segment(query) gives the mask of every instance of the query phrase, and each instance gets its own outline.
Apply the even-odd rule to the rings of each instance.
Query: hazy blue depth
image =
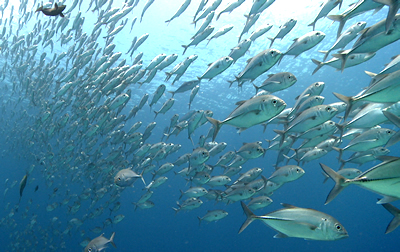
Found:
[[[81,242],[87,238],[92,239],[103,233],[108,239],[114,231],[116,249],[109,245],[106,251],[334,251],[398,251],[400,229],[386,235],[385,230],[392,217],[382,206],[376,204],[378,195],[355,186],[350,186],[328,205],[323,204],[333,185],[332,179],[324,184],[319,163],[325,163],[336,170],[339,166],[335,150],[324,157],[301,166],[307,172],[301,179],[284,185],[271,196],[273,204],[255,213],[261,215],[281,208],[280,203],[315,209],[332,215],[344,225],[350,238],[331,242],[305,240],[296,238],[278,239],[272,238],[277,232],[255,220],[240,236],[237,231],[246,219],[239,202],[227,205],[204,199],[201,208],[175,214],[173,210],[180,196],[180,190],[186,191],[190,185],[183,177],[177,176],[171,171],[166,174],[168,181],[155,190],[151,199],[155,204],[154,208],[134,211],[134,204],[143,193],[143,184],[139,179],[133,188],[129,187],[120,192],[121,209],[110,214],[113,204],[106,204],[115,186],[111,186],[116,169],[103,181],[97,181],[95,176],[86,176],[83,172],[87,166],[75,165],[76,160],[85,150],[75,149],[69,162],[63,154],[63,148],[70,139],[62,139],[61,132],[48,139],[48,143],[28,144],[29,127],[37,129],[36,138],[42,138],[49,129],[38,126],[42,110],[32,105],[30,97],[19,89],[13,92],[13,85],[20,86],[17,70],[12,65],[12,55],[5,56],[2,50],[0,58],[1,79],[0,106],[0,191],[5,192],[0,209],[0,251],[24,251],[17,244],[32,244],[22,246],[27,251],[82,251]],[[128,66],[139,52],[143,52],[143,69],[156,55],[177,53],[179,57],[172,65],[158,73],[152,81],[141,86],[134,84],[127,87],[133,92],[130,101],[120,114],[128,115],[133,106],[137,105],[144,94],[149,93],[149,103],[153,93],[160,84],[166,84],[166,91],[173,91],[183,83],[203,74],[208,64],[230,53],[230,49],[236,46],[246,20],[244,16],[250,10],[252,1],[248,0],[231,14],[225,13],[217,20],[212,21],[216,31],[225,24],[234,24],[233,30],[209,43],[203,41],[196,47],[189,47],[184,56],[182,46],[190,43],[190,39],[201,25],[202,20],[194,27],[192,21],[200,0],[193,0],[186,11],[168,25],[164,22],[174,15],[184,0],[156,0],[145,13],[141,23],[140,16],[146,1],[140,0],[138,5],[123,20],[128,19],[126,26],[113,38],[116,47],[113,52],[123,52],[114,67],[125,58]],[[213,118],[224,120],[235,107],[236,102],[249,99],[256,93],[253,85],[247,81],[240,90],[235,82],[230,89],[228,81],[233,79],[246,67],[246,60],[269,47],[270,41],[266,38],[275,36],[281,24],[289,18],[298,19],[297,26],[282,40],[275,40],[273,48],[285,52],[296,38],[313,29],[309,26],[320,10],[320,1],[292,1],[296,6],[283,0],[276,0],[243,38],[248,38],[255,29],[267,23],[273,24],[273,28],[254,42],[247,53],[223,73],[210,81],[202,79],[199,92],[192,103],[191,110],[213,110]],[[312,76],[315,66],[310,58],[322,60],[324,56],[317,50],[327,50],[335,43],[338,24],[324,18],[317,22],[316,29],[326,33],[325,39],[315,47],[297,57],[285,56],[281,62],[253,82],[259,87],[269,74],[287,71],[293,73],[298,81],[294,86],[274,94],[284,100],[289,108],[294,105],[296,97],[313,82],[322,81],[327,85],[322,94],[327,104],[339,101],[331,92],[354,96],[369,84],[370,78],[364,71],[379,73],[394,55],[400,54],[398,41],[382,49],[369,61],[341,72],[326,65]],[[150,111],[148,103],[131,119],[126,122],[123,129],[126,133],[135,122],[142,121],[141,134],[149,123],[155,121],[157,125],[146,143],[154,144],[160,141],[165,127],[169,126],[171,117],[176,113],[182,117],[188,110],[189,92],[174,95],[175,105],[165,114],[160,114],[154,121],[154,114],[171,95],[166,92]],[[208,160],[207,164],[213,165],[224,152],[237,150],[246,142],[263,141],[264,149],[269,145],[265,140],[275,137],[274,129],[282,129],[281,125],[268,125],[265,133],[262,126],[257,125],[239,134],[234,126],[224,125],[216,138],[216,142],[225,142],[229,145],[222,153]],[[173,162],[179,157],[197,147],[199,136],[207,134],[211,124],[207,123],[194,132],[192,136],[195,146],[189,141],[186,129],[177,136],[171,136],[166,143],[182,144],[182,148],[159,163]],[[79,211],[73,215],[68,210],[78,198],[73,196],[67,205],[60,204],[67,195],[80,195],[86,188],[100,189],[96,184],[108,185],[108,193],[91,208],[94,192],[89,200],[83,200]],[[40,19],[42,23],[55,18],[57,25],[61,17],[50,17],[35,13],[17,34],[18,20],[24,18],[15,4],[11,35],[8,39],[8,46],[12,47],[13,37],[28,34]],[[277,156],[277,151],[267,151],[265,157],[250,160],[243,165],[243,172],[255,167],[261,167],[266,178],[273,172]],[[187,57],[197,53],[198,58],[176,84],[171,86],[172,81],[165,82],[165,73]],[[75,42],[75,38],[63,46],[57,41],[61,32],[53,36],[54,50],[39,43],[35,58],[38,62],[43,52],[48,53],[44,62],[49,63],[57,55],[67,51]],[[368,27],[385,18],[389,9],[385,6],[373,16],[371,11],[348,20],[344,29],[358,21],[366,21]],[[100,12],[88,10],[89,2],[84,0],[80,10],[85,19],[82,29],[90,36]],[[81,226],[72,228],[69,234],[62,234],[72,218],[81,218],[102,207],[104,211],[99,217],[86,219]],[[198,218],[215,209],[223,209],[230,214],[220,221],[199,224]],[[36,166],[29,178],[17,212],[14,211],[19,200],[19,182],[31,165]],[[126,54],[134,37],[138,37],[149,32],[149,37],[131,57]],[[102,227],[105,220],[119,214],[125,215],[122,222],[105,227],[99,234],[91,231],[94,227]],[[47,154],[46,144],[52,146],[54,158],[44,166],[37,161]],[[98,48],[106,46],[107,27],[103,25]],[[76,7],[67,17],[70,21],[64,33],[71,27],[80,7]],[[341,14],[354,0],[344,0],[341,10],[335,8],[330,14]],[[2,30],[14,1],[10,1],[0,26]],[[110,145],[103,149],[103,158],[120,145]],[[52,118],[56,121],[65,113],[73,114],[72,106]],[[58,67],[70,72],[72,64],[65,68],[67,57],[63,59]],[[359,167],[362,172],[380,162],[376,161]],[[399,156],[400,152],[397,145],[390,148],[392,156]],[[38,4],[29,0],[27,11],[34,11]],[[54,89],[45,101],[53,106]],[[46,206],[57,201],[57,208],[47,212]],[[230,1],[224,0],[215,13],[220,12]],[[123,7],[124,0],[113,2],[112,7]],[[220,175],[224,170],[217,166],[212,175]],[[153,179],[150,173],[143,176],[147,184]],[[130,33],[131,19],[139,17]],[[61,76],[55,74],[53,87]],[[67,11],[73,1],[65,1]],[[384,125],[388,128],[398,130],[394,125]],[[188,165],[173,168],[177,172]],[[79,69],[79,75],[83,75],[85,69]],[[80,137],[74,135],[75,145]],[[14,181],[18,181],[14,187],[9,187]],[[7,22],[7,35],[11,28]],[[107,136],[99,136],[101,142]],[[44,37],[45,29],[39,32]],[[394,202],[395,206],[400,207],[399,202]],[[127,161],[132,163],[132,155]],[[297,164],[293,159],[289,164]]]

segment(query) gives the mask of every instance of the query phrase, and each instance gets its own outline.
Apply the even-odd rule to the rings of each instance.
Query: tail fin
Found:
[[[315,59],[312,59],[312,62],[318,66],[314,69],[314,70],[312,74],[313,76],[324,64],[324,63]]]
[[[172,73],[165,72],[166,76],[167,74],[165,81],[168,81],[172,75]]]
[[[271,48],[273,43],[274,43],[275,38],[272,38],[268,37],[269,40],[271,40],[271,43],[269,48]]]
[[[197,218],[199,219],[199,228],[201,225],[202,218],[198,216]]]
[[[260,88],[260,87],[257,86],[253,83],[252,83],[254,87],[256,90],[256,94],[257,94]]]
[[[184,55],[186,51],[189,46],[183,45],[181,46],[185,49],[184,50],[182,55]]]
[[[344,26],[346,21],[343,16],[344,15],[328,15],[327,17],[332,20],[340,23],[339,24],[339,25],[337,33],[337,38],[339,38]]]
[[[115,249],[116,248],[117,248],[113,240],[114,240],[115,234],[115,232],[113,232],[109,240],[109,241]]]
[[[347,104],[346,110],[345,113],[344,120],[346,120],[352,108],[353,102],[354,104],[354,99],[351,97],[346,96],[333,92],[334,95],[339,99]]]
[[[207,119],[215,128],[213,136],[212,141],[215,141],[215,139],[222,125],[222,122],[213,118],[209,117],[206,117]]]
[[[349,55],[350,50],[345,50],[347,51],[343,51],[337,54],[335,54],[331,55],[341,60],[341,72],[343,72],[345,67],[346,62]]]
[[[400,117],[399,117],[392,113],[384,110],[383,113],[392,123],[398,127],[400,127]],[[395,133],[386,144],[385,147],[387,148],[393,145],[399,141],[400,141],[400,131],[399,131]]]
[[[244,212],[245,213],[247,218],[245,222],[242,225],[239,230],[239,234],[244,231],[245,228],[252,223],[255,219],[256,215],[253,214],[251,210],[247,207],[245,203],[241,202],[242,207]]]
[[[314,20],[313,22],[308,25],[308,26],[312,26],[314,32],[315,30],[315,25],[317,20]]]
[[[385,234],[387,234],[395,230],[400,224],[400,210],[395,207],[392,205],[388,203],[384,204],[381,205],[387,210],[394,216],[390,223],[388,225]]]
[[[325,62],[327,58],[328,57],[330,52],[331,52],[331,50],[327,50],[327,51],[320,50],[319,52],[324,54],[324,58],[323,61]]]
[[[332,201],[348,184],[344,183],[346,182],[346,178],[336,172],[329,167],[321,163],[320,164],[320,165],[323,170],[328,176],[334,180],[336,184],[335,185],[328,195],[326,200],[325,205]]]

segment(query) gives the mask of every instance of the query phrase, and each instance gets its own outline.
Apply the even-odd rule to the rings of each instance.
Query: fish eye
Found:
[[[88,251],[91,252],[93,250],[90,248],[88,248]]]
[[[277,103],[277,100],[273,99],[275,100],[272,100],[272,103],[275,104]]]
[[[121,178],[119,176],[118,181],[121,181]]]
[[[342,228],[339,224],[336,224],[335,226],[336,230],[340,231]]]
[[[316,35],[320,35],[319,31],[318,33],[317,31]]]
[[[327,111],[329,112],[331,109],[330,107],[327,107],[326,110]]]
[[[391,134],[391,130],[387,130],[387,133],[390,134]]]

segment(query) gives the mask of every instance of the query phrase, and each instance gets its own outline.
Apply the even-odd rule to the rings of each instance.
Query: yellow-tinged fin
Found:
[[[346,178],[336,172],[329,167],[321,163],[320,164],[320,165],[324,172],[331,178],[335,181],[335,185],[328,195],[326,200],[325,205],[332,201],[348,184],[349,183],[345,183],[346,179]]]

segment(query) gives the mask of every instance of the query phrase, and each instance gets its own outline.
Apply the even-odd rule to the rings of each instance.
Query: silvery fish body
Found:
[[[267,214],[263,216],[256,216],[251,211],[242,201],[241,203],[244,211],[248,219],[243,224],[239,231],[240,234],[253,220],[259,219],[265,223],[265,224],[278,232],[279,233],[273,237],[278,238],[291,237],[302,238],[310,240],[337,240],[349,237],[348,233],[341,223],[331,216],[322,212],[312,209],[296,207],[288,204],[282,204],[284,208]]]

